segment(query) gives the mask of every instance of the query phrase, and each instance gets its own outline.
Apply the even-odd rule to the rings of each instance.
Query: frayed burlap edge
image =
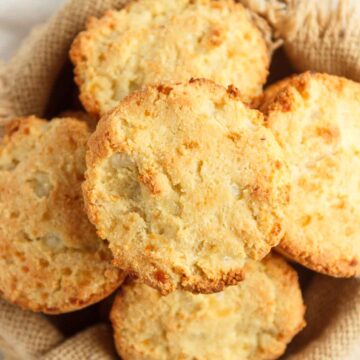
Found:
[[[271,25],[276,36],[284,39],[284,48],[295,69],[299,71],[310,70],[329,73],[346,77],[360,82],[360,2],[356,0],[323,0],[319,1],[299,0],[239,0],[260,16],[264,17]]]

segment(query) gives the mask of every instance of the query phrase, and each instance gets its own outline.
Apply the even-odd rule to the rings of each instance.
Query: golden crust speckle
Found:
[[[228,93],[226,89],[207,80],[194,80],[186,84],[173,84],[170,91],[163,91],[165,87],[149,87],[124,99],[116,108],[101,119],[95,132],[90,138],[87,165],[86,180],[83,187],[86,208],[90,219],[96,227],[100,236],[108,240],[114,256],[114,264],[137,275],[142,280],[166,294],[180,287],[193,292],[209,293],[222,290],[227,286],[235,284],[242,280],[244,261],[248,258],[261,259],[278,243],[282,235],[282,215],[287,202],[288,183],[287,168],[283,161],[282,154],[270,131],[264,127],[261,113],[248,108],[237,98]]]
[[[75,66],[75,79],[80,89],[80,98],[87,111],[96,116],[101,115],[112,108],[127,95],[146,85],[168,82],[182,82],[194,77],[205,77],[225,86],[235,84],[240,90],[243,99],[259,95],[266,80],[270,61],[265,40],[260,31],[253,22],[247,10],[233,0],[198,0],[194,1],[186,0],[141,0],[131,2],[120,11],[110,10],[100,19],[91,18],[87,25],[87,29],[78,35],[71,48],[70,56]]]
[[[358,222],[360,215],[360,141],[360,84],[339,77],[323,74],[307,72],[284,80],[266,90],[258,105],[266,116],[266,124],[273,132],[283,149],[290,168],[291,178],[290,204],[284,225],[285,235],[279,247],[279,251],[288,257],[318,272],[338,277],[350,277],[360,273],[360,229]]]
[[[112,257],[104,242],[98,238],[84,211],[80,185],[82,181],[85,168],[85,150],[89,134],[85,123],[69,118],[55,120],[48,122],[32,117],[16,119],[8,125],[0,147],[0,290],[4,298],[26,309],[48,313],[61,313],[79,309],[102,299],[116,289],[122,281],[124,276],[120,270],[110,264]]]
[[[285,350],[286,346],[305,325],[304,316],[305,308],[303,303],[296,272],[279,256],[269,256],[262,262],[248,261],[245,269],[245,280],[238,285],[225,289],[222,293],[207,295],[195,295],[179,290],[165,297],[160,295],[157,291],[137,282],[127,284],[122,288],[114,302],[111,314],[111,319],[115,335],[115,342],[119,355],[125,360],[130,359],[134,360],[143,359],[153,360],[190,359],[241,359],[264,360],[279,358]]]

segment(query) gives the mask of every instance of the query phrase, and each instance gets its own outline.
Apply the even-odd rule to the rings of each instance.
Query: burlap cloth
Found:
[[[309,69],[342,75],[360,81],[360,0],[240,0],[265,19],[273,26],[275,37],[283,39],[285,50],[294,68],[301,71]],[[43,116],[47,110],[51,95],[57,98],[73,96],[67,87],[60,88],[54,93],[54,85],[67,60],[69,45],[76,34],[83,28],[88,15],[99,15],[109,8],[120,8],[125,0],[69,0],[61,10],[46,24],[34,30],[8,65],[0,65],[0,117],[1,121],[15,115],[35,114]],[[315,274],[303,291],[307,308],[307,327],[293,342],[284,357],[289,360],[317,360],[334,359],[345,360],[360,359],[360,279],[335,279]],[[0,359],[39,359],[50,360],[112,359],[116,358],[113,346],[111,331],[108,324],[96,324],[69,338],[65,337],[46,316],[23,311],[12,305],[0,300]]]

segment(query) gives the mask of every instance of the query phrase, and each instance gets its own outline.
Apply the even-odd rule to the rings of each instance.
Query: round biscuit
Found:
[[[83,206],[81,187],[85,169],[85,153],[89,132],[85,123],[70,118],[53,120],[49,122],[33,117],[28,117],[14,120],[7,125],[4,137],[0,143],[0,293],[5,299],[26,309],[48,313],[61,313],[79,309],[102,299],[116,289],[124,279],[122,271],[110,264],[112,255],[105,243],[97,237],[95,229],[87,219]]]
[[[243,105],[234,87],[226,89],[207,80],[194,80],[184,84],[151,86],[124,99],[113,111],[102,118],[90,139],[87,160],[86,180],[83,187],[86,208],[90,219],[97,228],[99,236],[108,240],[118,266],[138,276],[141,280],[165,293],[173,291],[178,287],[201,293],[220,291],[227,285],[233,285],[241,281],[244,262],[247,258],[260,259],[267,255],[272,247],[277,245],[282,236],[282,218],[287,201],[288,175],[281,151],[271,132],[264,127],[262,114]]]
[[[72,45],[70,56],[75,67],[75,79],[80,89],[80,98],[87,111],[98,116],[113,108],[119,101],[132,92],[138,90],[145,85],[172,82],[184,82],[193,77],[210,79],[225,86],[233,84],[239,88],[244,98],[259,95],[266,80],[268,72],[270,57],[264,36],[254,23],[249,12],[242,5],[231,0],[156,0],[141,0],[130,2],[120,11],[111,10],[99,19],[91,18],[87,25],[87,29],[79,34]]]
[[[270,256],[261,262],[247,261],[245,280],[238,285],[226,289],[221,293],[206,295],[196,295],[178,290],[167,296],[161,296],[156,290],[137,282],[124,285],[116,297],[111,313],[111,317],[117,351],[123,360],[159,360],[186,359],[209,360],[213,359],[236,360],[266,360],[275,359],[282,355],[290,341],[305,326],[304,315],[305,310],[296,272],[279,256]]]
[[[291,178],[290,204],[284,223],[285,235],[279,246],[279,252],[313,270],[337,277],[350,277],[360,273],[360,108],[360,84],[335,76],[308,72],[288,79],[271,87],[265,92],[260,109],[265,113],[267,125],[273,132],[283,149],[290,168]]]

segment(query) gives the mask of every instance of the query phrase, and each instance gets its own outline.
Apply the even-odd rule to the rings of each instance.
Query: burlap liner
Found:
[[[276,35],[284,40],[286,53],[291,60],[295,68],[300,71],[311,70],[340,75],[359,81],[360,77],[360,63],[359,59],[360,51],[360,2],[356,0],[321,0],[317,1],[305,0],[239,0],[245,5],[269,21],[275,30]]]
[[[274,34],[285,41],[285,49],[295,68],[299,70],[309,69],[342,75],[360,81],[360,2],[349,0],[323,0],[319,1],[303,0],[241,0],[259,15],[265,18],[274,28]],[[4,120],[12,116],[32,114],[43,115],[49,100],[49,95],[68,55],[68,48],[73,38],[84,26],[86,20],[89,15],[100,15],[107,9],[121,7],[126,0],[69,0],[61,10],[44,25],[35,29],[7,66],[0,69],[0,119]],[[307,307],[307,327],[290,346],[284,358],[291,360],[360,359],[360,280],[356,279],[343,280],[314,275],[304,294]],[[24,311],[0,300],[0,349],[6,355],[6,359],[43,359],[50,360],[112,359],[116,358],[112,342],[111,331],[108,324],[99,324],[88,328],[67,340],[45,316]]]
[[[90,15],[97,16],[102,14],[107,9],[121,7],[127,0],[70,0],[44,25],[34,29],[30,36],[26,38],[19,50],[9,63],[0,83],[5,84],[5,89],[1,95],[0,107],[2,116],[31,114],[42,115],[47,104],[54,83],[64,63],[68,57],[68,51],[70,43],[77,33],[82,30],[87,19]]]

